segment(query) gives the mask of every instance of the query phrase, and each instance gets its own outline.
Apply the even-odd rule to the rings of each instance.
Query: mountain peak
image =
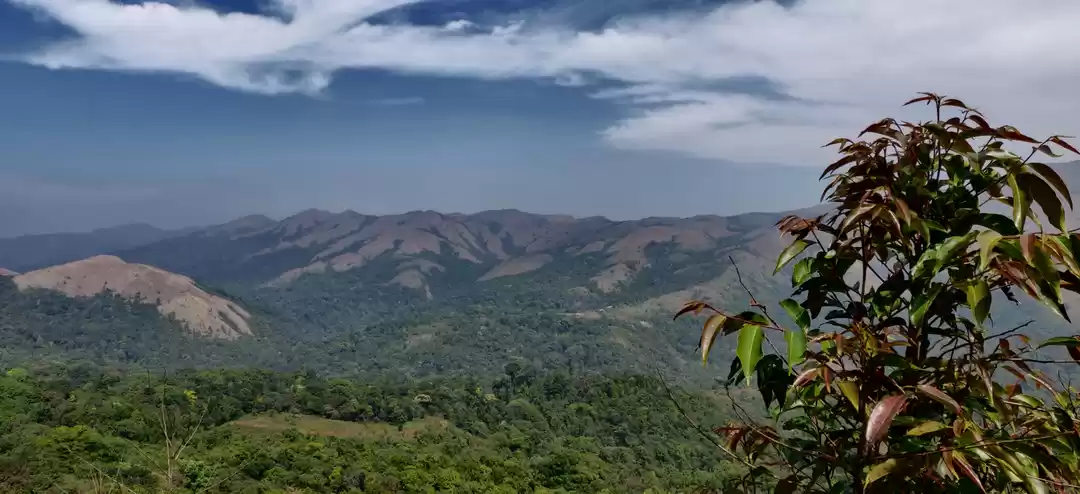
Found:
[[[171,315],[181,322],[193,333],[223,339],[235,339],[252,333],[248,323],[251,314],[233,302],[207,292],[198,287],[190,278],[143,264],[131,264],[114,255],[99,255],[85,259],[15,276],[14,281],[20,290],[36,288],[57,291],[71,297],[91,297],[108,291],[128,299],[153,303],[163,315]]]
[[[226,223],[206,228],[200,232],[211,235],[241,235],[261,230],[277,224],[278,222],[267,216],[259,214],[253,214],[238,218]]]

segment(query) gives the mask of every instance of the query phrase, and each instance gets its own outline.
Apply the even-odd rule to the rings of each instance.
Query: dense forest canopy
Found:
[[[650,492],[723,491],[738,469],[715,457],[715,447],[681,415],[685,410],[696,422],[726,421],[727,397],[716,394],[676,392],[654,376],[576,377],[563,373],[543,373],[514,361],[494,380],[456,378],[419,381],[389,378],[368,381],[324,378],[310,372],[281,373],[259,370],[184,371],[166,376],[111,370],[88,364],[5,369],[0,381],[0,488],[5,492],[452,492]],[[668,397],[674,392],[682,411]]]

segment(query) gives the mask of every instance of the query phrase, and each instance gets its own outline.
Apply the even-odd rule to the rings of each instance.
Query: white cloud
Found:
[[[221,86],[268,93],[318,92],[327,86],[333,73],[341,69],[374,67],[413,73],[458,75],[485,78],[542,77],[562,82],[583,82],[577,74],[596,74],[628,84],[623,90],[597,92],[597,96],[628,104],[628,116],[604,132],[604,138],[619,147],[668,150],[733,161],[819,164],[827,155],[816,147],[837,135],[851,135],[872,120],[898,112],[898,105],[917,91],[929,90],[958,96],[986,111],[993,121],[1006,121],[1032,133],[1080,133],[1080,101],[1072,89],[1080,84],[1080,38],[1080,2],[1073,0],[803,0],[788,9],[768,1],[730,4],[706,14],[650,16],[621,21],[600,32],[578,32],[550,27],[532,28],[518,23],[483,32],[461,23],[438,27],[368,24],[367,17],[413,0],[277,0],[273,7],[284,17],[218,12],[202,7],[179,7],[163,3],[119,4],[104,0],[8,0],[42,12],[76,31],[80,36],[29,55],[26,60],[46,66],[189,73]],[[718,81],[747,76],[766,78],[792,98],[782,99],[705,89]]]
[[[474,23],[468,20],[464,19],[457,19],[447,23],[443,28],[448,31],[459,32],[463,32],[475,27]]]

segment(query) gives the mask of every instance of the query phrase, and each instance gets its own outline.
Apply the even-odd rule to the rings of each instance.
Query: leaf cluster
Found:
[[[1080,291],[1080,235],[1067,229],[1065,209],[1073,206],[1069,190],[1053,166],[1033,160],[1038,155],[1058,157],[1057,150],[1078,153],[1061,135],[1037,140],[1008,125],[993,127],[980,112],[955,99],[925,92],[906,104],[926,103],[934,112],[934,119],[919,124],[887,118],[866,127],[855,140],[840,137],[827,145],[837,147],[841,158],[825,168],[823,199],[836,206],[832,212],[812,218],[786,217],[776,227],[793,240],[779,257],[776,270],[791,264],[793,295],[780,303],[795,325],[783,328],[751,295],[752,310],[732,315],[700,301],[689,302],[679,314],[711,312],[702,330],[700,346],[704,362],[718,336],[731,334],[739,339],[733,374],[739,369],[748,384],[753,377],[771,412],[771,425],[745,421],[722,428],[728,453],[754,467],[750,474],[778,492],[1043,492],[1068,490],[1080,483],[1077,391],[1041,370],[1040,348],[1063,345],[1074,359],[1080,357],[1079,337],[1064,337],[1036,343],[1018,328],[996,328],[990,315],[995,298],[1016,302],[1020,291],[1069,320],[1063,293]],[[1011,150],[1017,146],[1030,146],[1024,157]],[[774,335],[785,342],[785,352],[772,343]]]

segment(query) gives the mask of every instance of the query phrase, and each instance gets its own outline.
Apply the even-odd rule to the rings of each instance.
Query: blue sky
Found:
[[[310,207],[380,213],[425,209],[468,212],[496,208],[628,218],[787,209],[814,204],[818,195],[817,173],[831,155],[817,147],[837,135],[852,135],[872,120],[891,114],[916,90],[951,93],[1031,133],[1078,134],[1079,35],[1080,3],[1069,0],[958,0],[943,7],[933,0],[803,0],[794,2],[685,0],[271,0],[154,2],[94,0],[0,0],[0,235],[86,229],[136,221],[171,227],[218,222],[251,212],[282,216]],[[980,33],[954,29],[957,18],[1002,28]],[[940,13],[940,19],[919,14],[922,3]]]

